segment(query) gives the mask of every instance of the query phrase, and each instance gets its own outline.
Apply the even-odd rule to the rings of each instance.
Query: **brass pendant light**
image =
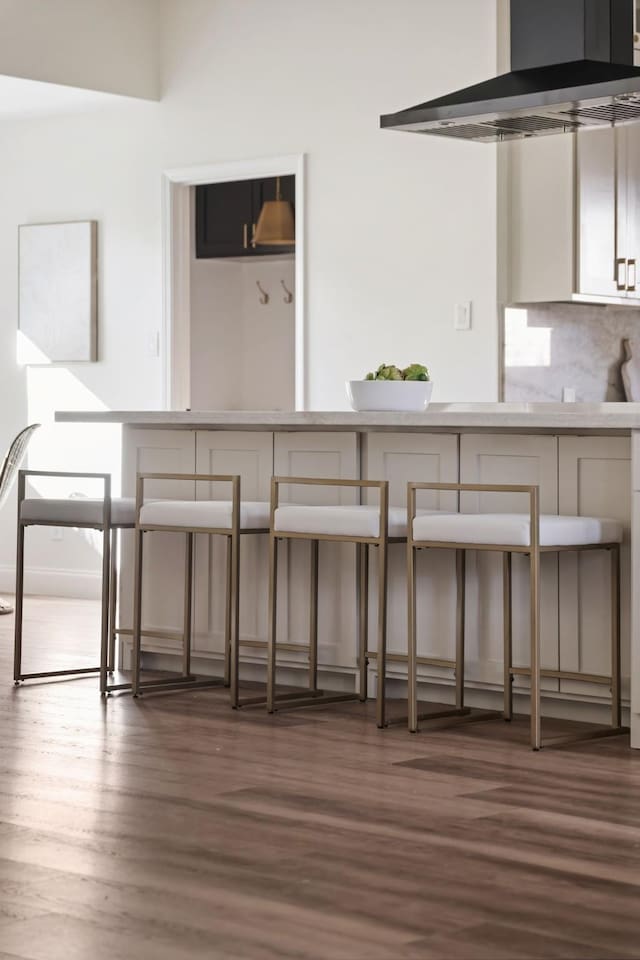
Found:
[[[290,202],[282,199],[280,187],[280,178],[276,177],[276,196],[275,200],[264,201],[257,223],[253,239],[253,245],[290,246],[295,245],[295,224],[293,207]]]

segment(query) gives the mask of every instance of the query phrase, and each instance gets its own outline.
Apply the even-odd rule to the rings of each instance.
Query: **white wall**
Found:
[[[425,361],[433,371],[436,401],[495,400],[498,394],[498,333],[496,299],[496,149],[491,146],[379,131],[378,116],[496,74],[496,0],[241,0],[163,0],[163,99],[159,104],[127,101],[67,117],[6,121],[0,127],[0,443],[28,419],[28,376],[15,366],[16,286],[16,228],[19,223],[92,217],[100,223],[100,363],[31,376],[31,408],[39,392],[41,411],[93,402],[113,408],[153,408],[162,405],[161,367],[150,346],[161,322],[161,174],[164,169],[193,164],[303,152],[307,154],[307,403],[314,409],[345,408],[344,382],[381,362]],[[0,518],[0,586],[5,589],[13,560],[13,519],[8,508]],[[67,539],[42,558],[36,550],[33,563],[87,569]],[[97,463],[102,452],[90,453],[89,439],[67,430],[65,462]],[[453,332],[453,303],[469,299],[474,301],[474,329],[468,333]],[[51,429],[37,461],[52,463],[61,432]],[[102,460],[114,464],[110,446]]]
[[[242,379],[241,400],[243,409],[252,410],[274,409],[279,410],[291,410],[295,407],[295,261],[293,257],[270,260],[259,258],[242,263],[243,295],[242,322]],[[268,293],[269,303],[261,305],[256,284],[257,280]],[[293,294],[294,298],[290,304],[286,304],[281,279]]]
[[[191,263],[190,301],[191,305],[190,351],[191,355],[191,407],[195,409],[290,410],[294,407],[295,331],[294,301],[287,305],[281,282],[295,295],[295,262],[293,258],[232,260],[198,259],[193,257]],[[262,304],[256,281],[266,290],[269,298],[267,304]]]
[[[230,260],[199,260],[194,257],[191,262],[191,283],[190,287],[191,321],[190,339],[191,367],[190,376],[192,409],[212,410],[217,409],[234,409],[238,406],[241,390],[241,381],[237,374],[237,360],[242,344],[242,265]]]
[[[0,74],[157,100],[160,94],[158,45],[159,25],[159,0],[0,0]]]

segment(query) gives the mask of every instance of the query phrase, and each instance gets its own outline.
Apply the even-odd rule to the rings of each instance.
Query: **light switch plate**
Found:
[[[454,329],[457,331],[467,331],[471,330],[472,322],[472,302],[470,301],[455,304],[454,321]]]

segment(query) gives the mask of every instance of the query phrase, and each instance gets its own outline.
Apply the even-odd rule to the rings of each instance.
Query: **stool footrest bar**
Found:
[[[276,694],[275,701],[283,701],[298,700],[302,698],[309,698],[315,702],[326,695],[323,690],[313,691],[303,689],[293,692]],[[245,698],[239,701],[237,705],[239,707],[259,705],[264,705],[267,701],[266,694],[260,695],[253,698]]]
[[[280,706],[275,707],[274,712],[279,711],[299,708],[311,705],[315,705],[346,702],[360,702],[358,693],[351,693],[349,694],[321,694],[317,696],[309,694],[304,698],[286,701],[283,702],[276,699],[276,703],[280,703]]]
[[[101,667],[90,667],[92,668],[71,669],[22,674],[16,677],[16,682],[26,680],[76,676],[80,677],[84,675],[99,673]]]
[[[214,678],[209,680],[180,678],[175,680],[153,681],[148,681],[140,685],[139,695],[146,691],[151,693],[178,690],[192,690],[216,687],[221,688],[226,687],[223,678]]]

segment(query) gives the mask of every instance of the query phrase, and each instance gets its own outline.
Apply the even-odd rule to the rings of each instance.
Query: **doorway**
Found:
[[[305,409],[304,156],[298,155],[167,171],[164,176],[164,334],[163,338],[164,406],[168,409],[238,409],[242,410]],[[295,245],[269,247],[253,242],[255,226],[263,201],[274,199],[277,191],[295,207]]]

